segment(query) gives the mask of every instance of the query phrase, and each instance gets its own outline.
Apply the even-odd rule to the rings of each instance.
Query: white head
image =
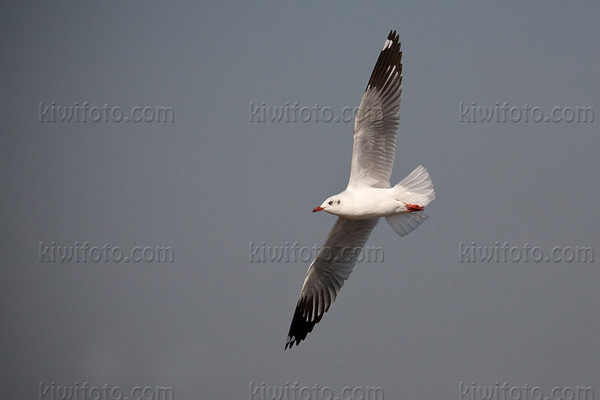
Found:
[[[322,205],[313,209],[313,212],[324,211],[335,215],[340,211],[342,207],[343,201],[341,194],[339,194],[330,197],[323,202]]]

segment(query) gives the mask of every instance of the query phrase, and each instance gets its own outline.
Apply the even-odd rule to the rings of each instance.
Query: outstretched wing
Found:
[[[399,123],[399,109],[402,87],[402,69],[399,36],[393,30],[389,35],[380,54],[361,102],[355,121],[353,152],[350,178],[348,186],[366,186],[382,188],[390,187],[389,183],[394,161],[396,135]]]
[[[285,348],[292,347],[294,343],[298,345],[321,319],[336,298],[345,281],[349,278],[358,256],[368,239],[372,230],[378,222],[379,218],[364,220],[352,220],[339,217],[332,229],[324,245],[309,268],[301,290],[300,297],[294,313]]]

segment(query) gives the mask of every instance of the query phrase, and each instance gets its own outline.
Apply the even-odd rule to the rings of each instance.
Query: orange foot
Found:
[[[410,212],[420,211],[424,209],[424,207],[422,206],[411,204],[404,202],[407,208],[407,211]]]

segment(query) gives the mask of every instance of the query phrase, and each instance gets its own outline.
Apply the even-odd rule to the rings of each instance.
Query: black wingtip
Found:
[[[300,342],[306,338],[308,334],[313,330],[315,323],[307,321],[304,316],[304,306],[300,300],[297,305],[295,310],[290,328],[286,345],[286,349],[293,347],[294,343],[297,347]]]
[[[314,327],[321,319],[324,313],[319,314],[311,322],[312,316],[311,314],[305,312],[305,302],[301,298],[297,304],[289,331],[287,341],[285,347],[286,350],[294,345],[298,346],[307,336],[312,331]]]
[[[391,30],[380,54],[368,83],[367,90],[371,87],[376,88],[383,88],[388,80],[390,67],[396,66],[396,69],[401,80],[402,67],[401,58],[402,58],[401,45],[398,35],[395,30]]]

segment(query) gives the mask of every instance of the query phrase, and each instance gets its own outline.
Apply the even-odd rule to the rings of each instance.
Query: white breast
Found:
[[[405,211],[405,206],[394,198],[393,188],[356,187],[347,189],[339,195],[342,205],[339,210],[331,211],[336,215],[352,219],[368,219],[378,217],[383,217]]]

